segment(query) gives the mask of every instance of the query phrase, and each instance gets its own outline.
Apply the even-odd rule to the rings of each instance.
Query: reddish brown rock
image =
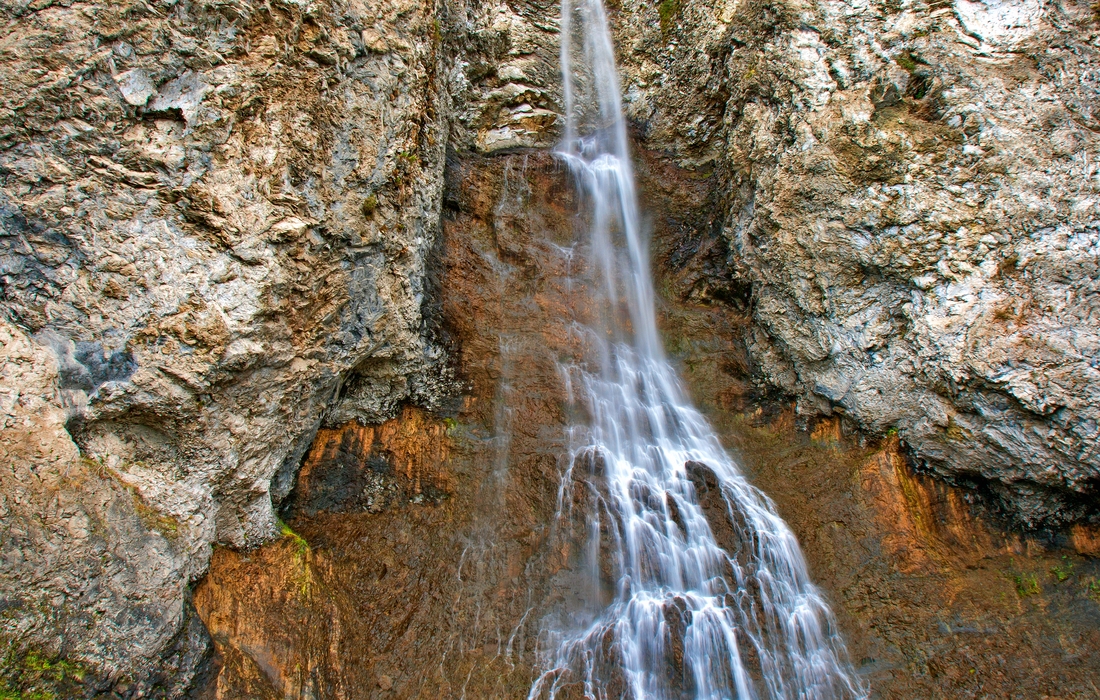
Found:
[[[377,426],[364,426],[352,421],[336,429],[320,429],[299,473],[297,483],[286,508],[289,513],[345,512],[358,509],[376,512],[397,502],[442,498],[451,489],[450,479],[445,468],[450,448],[444,422],[417,408],[405,407],[397,417]]]
[[[446,334],[467,390],[447,436],[439,437],[439,418],[409,410],[387,427],[348,426],[320,433],[298,479],[301,494],[314,493],[324,471],[349,458],[357,467],[392,452],[395,478],[410,490],[416,473],[422,486],[445,483],[449,498],[376,511],[297,513],[288,523],[307,545],[291,537],[250,554],[219,551],[195,601],[219,649],[221,668],[214,691],[225,699],[275,691],[317,697],[525,697],[537,662],[534,655],[540,622],[548,611],[566,609],[583,597],[575,578],[576,547],[554,534],[565,429],[573,420],[557,366],[580,351],[569,324],[589,313],[570,284],[562,253],[573,243],[572,192],[564,173],[548,154],[519,154],[491,158],[471,157],[451,162],[440,276]],[[1067,547],[1087,551],[1088,532],[1025,538],[1014,534],[960,490],[912,469],[896,439],[863,448],[838,417],[807,426],[789,404],[771,400],[750,381],[745,335],[752,332],[734,286],[720,287],[700,272],[724,254],[697,227],[708,200],[691,176],[657,164],[644,154],[639,169],[649,201],[662,277],[661,323],[669,353],[680,367],[690,392],[754,482],[773,498],[803,545],[813,575],[832,604],[854,660],[876,694],[890,698],[1086,696],[1100,680],[1100,564]],[[707,474],[696,469],[697,489],[705,493]]]

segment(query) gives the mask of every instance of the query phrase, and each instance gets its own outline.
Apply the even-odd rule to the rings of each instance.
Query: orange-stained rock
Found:
[[[314,514],[323,511],[365,510],[377,512],[398,502],[419,497],[437,499],[451,490],[451,481],[445,467],[451,448],[445,421],[415,407],[405,407],[398,416],[380,425],[364,426],[352,421],[334,429],[320,429],[299,473],[298,480],[288,506],[290,511]]]
[[[961,490],[913,470],[902,453],[898,437],[892,436],[860,466],[861,486],[874,517],[881,528],[883,546],[889,549],[903,571],[911,573],[943,566],[964,559],[1016,552],[1021,550],[1017,539],[1003,534],[989,523],[976,517],[970,505],[963,499]]]
[[[577,576],[577,548],[550,533],[571,523],[555,518],[567,427],[574,421],[558,367],[576,357],[583,341],[570,321],[595,312],[582,303],[569,277],[573,211],[567,179],[550,155],[519,153],[495,158],[463,157],[451,163],[440,277],[445,331],[458,361],[457,374],[467,388],[448,432],[429,414],[410,410],[381,426],[348,425],[320,432],[302,470],[287,523],[308,543],[305,552],[292,536],[253,553],[219,551],[194,598],[221,654],[216,697],[413,698],[525,698],[537,665],[535,646],[546,611],[572,605],[589,593]],[[692,225],[691,207],[705,207],[705,196],[692,200],[693,178],[661,166],[641,151],[638,170],[646,193],[657,198],[654,239],[663,295],[659,310],[666,346],[694,399],[800,539],[814,579],[830,602],[857,666],[877,696],[910,700],[938,697],[1086,697],[1092,683],[1100,685],[1100,562],[1060,548],[1066,542],[1004,534],[998,521],[953,488],[912,469],[895,438],[870,447],[856,446],[835,417],[805,429],[793,406],[754,395],[744,337],[751,309],[727,305],[731,291],[706,287],[705,267],[726,256]],[[376,501],[339,512],[299,507],[339,486],[360,499],[362,483],[346,476],[371,475]],[[707,512],[724,507],[702,469],[690,469]],[[412,501],[417,489],[445,488],[449,498]],[[386,501],[391,486],[405,501]]]
[[[1076,551],[1080,554],[1095,557],[1100,557],[1100,526],[1084,524],[1077,524],[1071,529],[1070,533],[1071,541]]]

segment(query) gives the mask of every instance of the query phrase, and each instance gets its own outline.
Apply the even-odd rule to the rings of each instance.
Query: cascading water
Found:
[[[578,330],[591,359],[562,369],[588,419],[574,430],[574,443],[561,486],[559,523],[581,522],[586,603],[548,624],[541,640],[545,670],[531,688],[530,698],[564,696],[650,698],[845,698],[866,696],[851,670],[829,609],[810,581],[796,539],[764,495],[746,482],[702,415],[686,400],[659,340],[646,242],[642,233],[612,44],[601,0],[563,0],[561,56],[567,128],[561,152],[588,204],[590,264],[598,277],[592,300],[597,320]],[[695,485],[704,473],[719,492],[721,507],[703,511]],[[711,527],[716,510],[732,534],[720,546]]]

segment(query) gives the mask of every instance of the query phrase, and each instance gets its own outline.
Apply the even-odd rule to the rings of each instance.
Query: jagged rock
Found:
[[[50,414],[16,413],[7,429],[4,531],[25,533],[4,539],[3,581],[12,598],[0,626],[5,641],[84,662],[110,680],[128,676],[147,692],[169,687],[151,675],[184,626],[188,585],[205,572],[213,542],[249,547],[277,535],[272,505],[288,493],[301,458],[341,386],[381,376],[384,398],[343,411],[364,421],[381,421],[404,400],[432,407],[450,383],[425,315],[424,275],[439,219],[449,109],[442,58],[433,53],[434,8],[411,3],[398,12],[352,4],[270,3],[54,6],[27,13],[10,7],[1,11],[9,28],[0,63],[4,83],[0,113],[0,258],[4,315],[14,323],[5,340],[5,388],[21,400],[51,405]],[[383,28],[402,55],[357,54],[349,38],[367,24]],[[50,436],[50,480],[26,475],[47,468],[21,462],[17,445]],[[51,382],[29,383],[15,349],[55,368]],[[52,503],[58,491],[63,499],[43,525],[21,525],[37,504]],[[183,666],[170,683],[185,687],[195,671]],[[370,219],[358,211],[367,195],[379,202]],[[157,534],[160,521],[171,524],[171,539]],[[202,644],[180,653],[200,655]]]

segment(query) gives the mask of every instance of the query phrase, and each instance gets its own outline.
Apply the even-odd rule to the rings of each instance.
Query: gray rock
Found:
[[[636,17],[620,29],[620,46],[638,47],[623,59],[634,64],[625,80],[634,118],[686,166],[713,162],[726,207],[715,223],[729,251],[719,283],[752,284],[756,332],[750,345],[762,379],[798,396],[803,413],[840,412],[872,434],[896,428],[918,461],[947,479],[994,493],[1009,514],[1030,526],[1054,525],[1097,515],[1095,499],[1100,476],[1100,373],[1097,369],[1100,184],[1096,167],[1100,146],[1094,104],[1100,96],[1097,24],[1087,4],[985,3],[957,0],[954,10],[873,4],[859,10],[829,3],[744,5],[729,9],[684,5],[675,34],[680,48],[668,52],[669,37],[639,30]]]
[[[135,68],[115,75],[114,79],[125,101],[131,105],[144,107],[152,95],[156,92],[156,88],[147,72],[139,68]]]

